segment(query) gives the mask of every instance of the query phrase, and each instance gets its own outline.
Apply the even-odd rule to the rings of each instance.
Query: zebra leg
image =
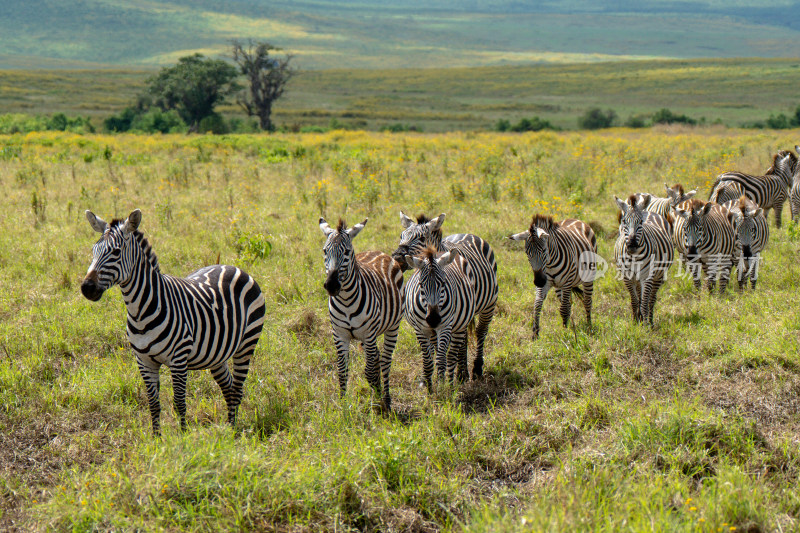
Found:
[[[423,369],[423,380],[428,389],[428,392],[431,393],[433,389],[432,384],[432,377],[434,369],[434,359],[432,349],[434,345],[426,334],[418,332],[416,335],[417,339],[422,351]]]
[[[750,265],[748,270],[752,289],[755,290],[756,284],[758,277],[758,273],[760,262],[760,252],[752,257],[750,261]]]
[[[232,411],[231,407],[233,400],[232,396],[233,386],[233,379],[227,361],[214,368],[210,369],[213,378],[223,394],[228,410],[228,421],[233,425],[231,415],[235,416],[235,407]]]
[[[779,230],[781,227],[781,221],[783,202],[777,203],[777,201],[774,205],[776,226]]]
[[[534,315],[533,338],[535,341],[538,337],[540,332],[540,318],[542,307],[550,287],[549,281],[544,287],[537,288],[536,292],[536,296],[534,304]]]
[[[349,362],[350,338],[345,338],[335,334],[335,342],[337,353],[337,370],[340,389],[340,398],[345,397],[348,382]]]
[[[664,282],[664,278],[663,277],[653,280],[652,286],[650,294],[650,300],[648,306],[648,317],[649,323],[652,327],[654,324],[654,310],[656,302],[657,296],[658,291]]]
[[[590,330],[592,326],[591,319],[592,300],[593,294],[593,281],[583,283],[583,302],[586,313],[587,319],[587,323]]]
[[[367,381],[376,393],[380,394],[379,358],[379,355],[377,345],[377,338],[371,337],[363,341],[363,345],[365,353],[365,376]]]
[[[737,276],[739,291],[742,292],[746,283],[748,274],[749,273],[748,262],[744,259],[743,255],[740,255],[738,260],[737,267]]]
[[[467,339],[467,330],[453,334],[450,344],[450,350],[448,360],[448,378],[451,383],[460,382],[465,382],[468,378],[466,355]]]
[[[485,340],[495,311],[496,301],[479,313],[479,319],[475,330],[477,347],[475,359],[473,365],[472,379],[477,380],[483,376],[484,356],[484,350]],[[467,343],[465,343],[464,349],[467,349]]]
[[[640,321],[653,325],[650,321],[650,315],[651,317],[650,309],[651,297],[653,289],[653,280],[651,276],[641,284],[640,309]]]
[[[383,345],[383,349],[380,360],[380,369],[382,384],[382,396],[383,408],[388,411],[391,410],[391,400],[389,388],[389,379],[393,353],[395,348],[399,329],[399,324],[398,326],[384,333]]]
[[[557,289],[556,294],[560,302],[560,312],[562,320],[563,325],[565,328],[568,326],[571,310],[571,290],[568,288],[564,289]]]
[[[447,373],[447,377],[452,383],[455,369],[455,357],[448,359],[448,350],[451,344],[451,332],[449,324],[436,332],[436,354],[437,376],[440,380],[444,380],[445,376],[445,370]]]
[[[631,303],[633,320],[636,322],[640,321],[640,299],[639,294],[634,281],[630,278],[624,278],[624,282],[625,286],[629,293],[631,298]]]
[[[459,344],[455,346],[455,350],[454,352],[457,359],[457,367],[456,378],[459,383],[466,383],[470,378],[468,367],[468,334],[466,330],[464,333],[463,339]],[[454,351],[452,347],[450,351]],[[450,344],[453,346],[454,342]]]
[[[710,273],[708,263],[704,262],[702,265],[702,273],[706,279],[706,286],[709,292],[709,293],[713,292],[716,282],[714,277],[715,273]],[[700,289],[700,279],[698,279],[695,284],[696,288]]]
[[[731,276],[732,266],[732,262],[726,259],[725,265],[720,265],[717,275],[719,282],[719,293],[724,294]]]
[[[156,364],[151,367],[147,365],[137,357],[137,361],[140,373],[144,381],[150,410],[153,434],[157,437],[161,435],[160,426],[160,409],[161,411],[159,396],[160,389],[159,372],[160,365]]]
[[[170,366],[170,371],[173,384],[174,400],[174,406],[179,418],[181,431],[186,431],[187,427],[186,422],[186,385],[188,372],[185,357],[181,357]]]
[[[232,382],[230,392],[230,400],[226,401],[228,408],[228,421],[231,426],[235,427],[237,416],[237,411],[243,396],[244,383],[248,374],[251,359],[256,347],[256,343],[246,343],[242,352],[235,354],[232,358]],[[223,365],[227,367],[227,364]]]

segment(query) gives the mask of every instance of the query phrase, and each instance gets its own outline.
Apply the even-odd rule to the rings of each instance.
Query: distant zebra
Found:
[[[768,216],[770,208],[774,208],[776,227],[781,228],[781,216],[783,205],[787,198],[789,189],[792,185],[793,178],[800,170],[797,157],[790,151],[781,150],[773,157],[773,163],[764,176],[755,176],[737,172],[728,172],[718,176],[712,186],[712,191],[708,201],[724,204],[729,201],[737,200],[744,194],[765,210],[765,216]]]
[[[800,221],[800,162],[796,163],[797,167],[793,177],[793,183],[789,193],[791,217],[793,221]],[[800,155],[800,145],[795,145],[795,151]]]
[[[494,314],[498,295],[497,268],[494,253],[490,245],[479,237],[471,234],[454,234],[443,239],[441,228],[445,219],[445,213],[431,220],[423,215],[419,216],[416,223],[401,211],[400,215],[401,223],[404,229],[400,237],[400,244],[391,256],[400,263],[404,270],[410,268],[405,259],[408,255],[417,256],[430,246],[441,252],[457,249],[470,265],[475,289],[475,312],[478,316],[478,323],[475,330],[477,347],[472,376],[474,380],[483,376],[484,356],[484,345],[490,324]],[[458,379],[466,379],[463,375]]]
[[[177,278],[161,273],[156,256],[138,228],[143,217],[137,208],[124,220],[113,220],[110,225],[87,210],[85,215],[93,229],[103,235],[93,248],[93,259],[81,288],[83,295],[93,301],[99,300],[105,290],[118,283],[127,309],[127,336],[146,386],[154,435],[160,435],[159,369],[162,364],[169,367],[174,387],[174,402],[182,430],[186,429],[186,382],[188,370],[208,369],[224,394],[228,409],[228,421],[234,427],[251,358],[261,333],[265,312],[264,298],[256,280],[235,266],[217,265],[201,268],[185,278]],[[228,359],[233,360],[233,373],[229,372]]]
[[[755,289],[761,259],[760,254],[767,246],[769,239],[769,227],[762,208],[743,195],[738,201],[728,202],[722,206],[729,210],[729,219],[733,225],[737,241],[736,250],[734,255],[737,263],[737,273],[740,291],[744,288],[747,278],[750,278],[752,288]]]
[[[657,213],[666,219],[671,213],[674,207],[682,202],[690,199],[698,193],[696,189],[686,192],[681,184],[676,184],[671,188],[665,183],[663,183],[668,197],[655,197],[641,193],[636,193],[637,198],[651,196],[644,206],[645,211]]]
[[[722,293],[727,286],[735,254],[736,240],[732,224],[728,218],[729,210],[712,202],[707,203],[697,199],[693,199],[679,205],[676,209],[676,214],[686,223],[681,225],[683,231],[678,236],[685,249],[688,260],[687,265],[693,275],[695,288],[699,289],[702,281],[699,267],[702,267],[702,273],[706,276],[709,291],[713,291],[717,280],[720,282],[719,289]]]
[[[467,328],[475,313],[475,301],[474,278],[471,274],[470,264],[461,255],[460,249],[455,248],[447,252],[437,252],[435,248],[429,247],[419,256],[406,255],[405,260],[415,271],[407,283],[405,291],[405,316],[413,328],[423,353],[423,380],[431,391],[434,355],[439,379],[444,379],[446,367],[448,380],[453,383],[455,370],[458,365],[458,380],[467,379]]]
[[[567,219],[556,223],[551,216],[533,215],[529,230],[507,237],[512,240],[525,242],[525,251],[534,274],[534,283],[537,288],[534,309],[533,337],[538,338],[540,331],[540,317],[542,306],[551,287],[555,288],[560,304],[560,311],[564,328],[568,325],[571,308],[571,291],[581,294],[587,316],[587,323],[591,328],[591,313],[594,277],[595,271],[590,269],[595,266],[597,248],[595,235],[592,229],[582,221],[574,219]]]
[[[324,287],[329,295],[329,312],[334,340],[337,352],[337,368],[341,396],[345,396],[348,380],[350,344],[353,339],[363,342],[366,360],[365,373],[368,382],[381,397],[384,410],[390,410],[389,374],[400,323],[403,315],[402,288],[403,276],[399,266],[389,255],[376,251],[362,252],[356,255],[351,242],[366,225],[367,219],[349,229],[341,219],[336,228],[331,228],[324,219],[319,218],[319,227],[327,238],[323,248],[326,276]],[[376,338],[383,334],[383,351],[379,358]]]
[[[615,260],[619,274],[630,295],[633,318],[636,321],[645,321],[652,326],[657,293],[664,281],[674,258],[674,252],[669,232],[670,222],[656,213],[644,211],[645,199],[631,195],[625,202],[614,195],[619,210],[619,235],[616,241],[614,250]]]

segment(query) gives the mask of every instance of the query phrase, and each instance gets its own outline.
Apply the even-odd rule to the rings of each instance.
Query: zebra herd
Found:
[[[401,212],[400,244],[391,256],[378,251],[355,253],[352,241],[365,227],[367,219],[349,229],[342,220],[333,228],[321,217],[318,224],[326,239],[323,249],[331,326],[336,350],[340,395],[347,393],[350,345],[354,340],[364,344],[366,377],[387,411],[391,408],[389,381],[391,361],[403,315],[413,328],[422,353],[424,384],[432,390],[434,368],[439,380],[468,381],[467,330],[476,318],[476,349],[471,378],[479,380],[483,376],[485,340],[496,309],[498,293],[497,266],[491,245],[474,234],[443,235],[444,214],[432,219],[420,215],[415,221]],[[159,367],[168,366],[174,386],[174,404],[183,430],[186,426],[186,381],[188,370],[209,369],[226,400],[229,424],[234,425],[250,363],[265,320],[264,296],[255,280],[237,267],[222,265],[207,266],[182,279],[163,274],[150,245],[139,230],[142,214],[137,208],[125,219],[108,223],[86,210],[87,221],[102,236],[93,248],[93,260],[80,288],[85,297],[97,302],[105,291],[118,283],[127,309],[127,336],[146,387],[154,435],[160,434]],[[781,150],[774,156],[772,165],[762,177],[733,172],[720,175],[714,183],[708,203],[695,198],[697,191],[665,186],[667,197],[660,198],[646,193],[631,194],[624,200],[617,198],[619,231],[613,256],[620,276],[630,295],[633,319],[652,325],[656,296],[676,255],[700,288],[704,275],[709,289],[724,291],[735,264],[741,291],[748,280],[755,289],[760,255],[770,239],[766,215],[773,207],[778,228],[782,207],[788,198],[793,219],[800,217],[800,164],[794,152]],[[536,287],[533,326],[534,339],[540,334],[539,318],[548,290],[555,289],[564,326],[569,322],[572,292],[581,296],[590,327],[598,245],[593,229],[584,222],[570,218],[558,222],[549,216],[535,215],[528,229],[507,238],[523,242]],[[377,341],[383,334],[383,347],[379,355]],[[404,285],[404,271],[414,270]]]

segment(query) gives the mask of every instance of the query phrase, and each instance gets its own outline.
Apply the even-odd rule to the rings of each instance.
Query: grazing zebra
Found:
[[[446,367],[448,380],[453,383],[455,370],[458,365],[458,378],[461,382],[467,378],[467,329],[475,313],[475,301],[474,278],[471,274],[470,264],[462,257],[460,249],[455,248],[447,252],[440,252],[429,246],[419,257],[406,255],[405,262],[416,270],[408,281],[405,291],[405,316],[414,329],[423,354],[423,378],[429,390],[432,389],[432,375],[435,356],[438,378],[444,380]]]
[[[666,274],[673,262],[674,252],[669,232],[670,221],[656,213],[644,211],[647,199],[632,195],[625,201],[613,196],[620,210],[619,217],[619,234],[614,247],[615,260],[619,273],[630,295],[633,318],[636,321],[645,321],[652,326],[657,293],[666,278]]]
[[[700,265],[706,277],[709,291],[713,291],[716,281],[720,281],[719,290],[723,293],[729,280],[736,247],[736,239],[732,224],[728,219],[729,209],[714,203],[693,199],[679,205],[676,209],[676,213],[683,222],[681,232],[678,236],[684,247],[688,260],[687,264],[693,276],[695,288],[700,289],[701,283]]]
[[[738,201],[727,202],[724,206],[729,212],[729,219],[733,225],[737,241],[735,255],[737,262],[739,289],[743,290],[747,277],[751,279],[751,287],[755,289],[758,276],[759,264],[761,259],[760,254],[767,246],[769,239],[769,227],[762,208],[743,195]]]
[[[376,251],[369,251],[355,254],[352,241],[366,225],[368,219],[348,229],[344,221],[340,220],[336,228],[331,228],[323,218],[319,218],[319,226],[326,237],[323,252],[326,271],[324,286],[329,295],[329,312],[337,356],[337,369],[341,396],[345,396],[348,379],[350,342],[354,339],[361,342],[364,347],[366,360],[365,375],[368,382],[381,397],[384,410],[391,410],[389,379],[392,357],[403,312],[402,293],[403,274],[399,266],[389,255]],[[383,334],[383,353],[378,355],[377,338]]]
[[[471,234],[454,234],[443,239],[441,228],[444,222],[445,213],[431,220],[423,215],[419,216],[416,223],[401,211],[400,217],[403,228],[398,248],[393,252],[392,257],[399,262],[404,271],[410,268],[405,259],[407,255],[416,256],[430,246],[441,252],[457,249],[469,264],[475,287],[475,312],[478,317],[478,323],[475,330],[477,347],[472,374],[473,379],[478,379],[483,375],[484,355],[484,345],[490,324],[494,314],[498,295],[497,267],[493,251],[489,244],[479,237]]]
[[[582,270],[590,264],[594,265],[597,249],[596,240],[593,230],[584,222],[574,219],[567,219],[556,223],[551,216],[533,215],[529,230],[507,237],[512,240],[525,242],[525,251],[534,274],[534,283],[537,288],[534,310],[533,338],[538,338],[540,331],[540,316],[543,303],[551,287],[555,287],[557,296],[560,302],[560,312],[564,327],[568,324],[571,308],[571,291],[581,293],[587,316],[587,322],[591,328],[591,313],[594,277],[594,271]]]
[[[690,199],[698,193],[696,189],[686,192],[681,184],[676,184],[670,188],[665,182],[664,186],[668,196],[666,197],[653,197],[644,193],[636,193],[637,198],[642,197],[650,196],[650,200],[644,205],[644,209],[650,212],[654,212],[660,215],[666,220],[671,213],[672,209],[680,203]]]
[[[159,370],[162,364],[169,367],[174,387],[174,404],[179,416],[181,429],[186,430],[186,383],[188,370],[208,369],[224,394],[228,410],[228,421],[234,427],[250,362],[261,332],[265,314],[264,298],[256,280],[235,266],[217,265],[205,267],[182,279],[161,273],[157,259],[145,237],[138,230],[142,217],[140,210],[136,209],[124,220],[113,220],[110,225],[87,210],[86,216],[92,228],[103,235],[93,248],[93,259],[81,288],[83,295],[93,301],[99,300],[105,290],[118,283],[127,309],[127,336],[146,387],[154,435],[160,435]],[[233,361],[232,373],[228,367],[228,359]]]
[[[744,194],[765,210],[765,216],[768,216],[770,208],[774,208],[776,227],[781,228],[781,217],[783,205],[787,198],[789,189],[792,185],[794,175],[800,172],[797,156],[790,151],[781,150],[774,156],[772,165],[766,172],[764,176],[755,176],[737,172],[728,172],[718,176],[712,186],[712,191],[708,201],[723,204],[732,200],[737,200]]]

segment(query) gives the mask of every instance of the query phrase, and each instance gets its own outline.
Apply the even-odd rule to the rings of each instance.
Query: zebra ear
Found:
[[[449,264],[454,260],[460,256],[460,252],[456,249],[452,249],[436,259],[437,264],[442,268],[443,268]]]
[[[85,215],[92,228],[97,232],[101,233],[105,233],[108,228],[108,224],[102,219],[93,214],[90,210],[86,210]]]
[[[683,201],[689,200],[697,194],[697,189],[694,189],[684,194]]]
[[[681,208],[676,208],[675,210],[676,214],[686,220],[690,219],[690,215],[685,209]]]
[[[614,198],[617,205],[621,212],[623,213],[627,212],[628,208],[629,207],[627,203],[620,199],[615,195],[614,194]]]
[[[530,231],[527,230],[521,233],[511,235],[507,237],[509,240],[520,241],[525,241],[530,235]]]
[[[666,184],[668,183],[664,183],[664,186],[667,194],[669,198],[670,198],[674,201],[678,198],[679,192],[671,188]]]
[[[763,209],[760,207],[755,210],[755,211],[752,215],[753,217],[757,217],[763,214]]]
[[[420,269],[424,262],[415,257],[410,255],[405,255],[406,264],[410,266],[414,269]]]
[[[401,224],[404,229],[408,229],[410,227],[414,224],[414,221],[403,213],[404,212],[400,211],[400,218]]]
[[[711,202],[709,202],[705,204],[702,210],[703,216],[708,215],[708,214],[713,206],[714,204]]]
[[[368,218],[366,218],[363,222],[355,224],[354,226],[346,231],[350,237],[351,240],[355,238],[365,226],[367,224]]]
[[[441,228],[444,222],[445,218],[445,214],[443,212],[442,214],[428,222],[426,225],[431,232],[435,232]]]
[[[319,222],[319,226],[322,232],[327,236],[334,232],[334,231],[328,224],[323,217],[320,217]]]
[[[638,196],[640,197],[637,199],[636,206],[639,209],[643,210],[651,203],[652,195],[646,193]]]
[[[540,228],[537,227],[536,230],[537,237],[541,239],[548,237],[549,237],[549,235],[544,229]]]
[[[126,233],[131,233],[137,230],[140,224],[142,219],[142,215],[140,209],[136,209],[130,213],[124,224],[124,228]]]

